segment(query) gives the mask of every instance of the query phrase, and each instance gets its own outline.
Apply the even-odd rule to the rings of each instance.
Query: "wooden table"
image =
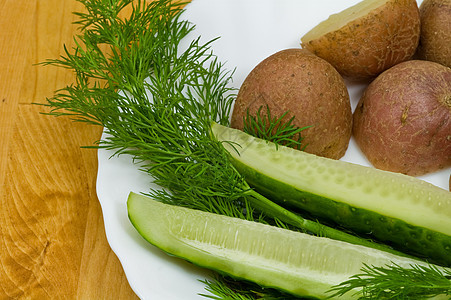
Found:
[[[74,0],[0,0],[0,299],[137,299],[129,286],[119,261],[107,243],[100,205],[97,198],[95,186],[97,167],[97,156],[95,150],[80,149],[84,145],[90,145],[100,137],[101,128],[71,122],[66,116],[58,118],[40,114],[47,109],[32,103],[45,103],[55,90],[71,82],[73,78],[71,73],[58,68],[33,65],[48,58],[55,58],[62,54],[63,44],[72,45],[72,37],[76,31],[72,11],[81,11],[82,5]]]

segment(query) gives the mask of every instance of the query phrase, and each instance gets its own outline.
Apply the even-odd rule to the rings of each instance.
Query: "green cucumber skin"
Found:
[[[299,190],[289,185],[262,174],[237,160],[232,157],[232,161],[237,170],[242,174],[248,183],[260,193],[282,206],[307,212],[316,217],[336,224],[360,234],[370,236],[381,242],[389,244],[396,249],[427,260],[431,263],[439,264],[445,266],[451,266],[451,237],[447,235],[421,227],[411,225],[401,220],[381,215],[366,209],[356,208],[344,203]]]

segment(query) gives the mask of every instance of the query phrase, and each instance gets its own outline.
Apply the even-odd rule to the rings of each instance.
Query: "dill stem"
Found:
[[[249,196],[249,200],[255,208],[265,213],[266,216],[279,219],[279,220],[304,231],[318,236],[350,243],[376,249],[397,255],[406,257],[409,256],[401,252],[397,251],[386,245],[377,243],[370,240],[349,234],[345,232],[322,224],[316,221],[308,220],[297,214],[288,210],[273,202],[264,196],[252,189],[249,189],[244,193]]]

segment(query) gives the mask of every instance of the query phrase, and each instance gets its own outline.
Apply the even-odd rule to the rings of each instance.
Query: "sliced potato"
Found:
[[[331,16],[316,26],[301,38],[301,45],[315,54],[331,63],[343,76],[358,79],[374,77],[383,71],[400,62],[410,59],[415,52],[418,45],[420,32],[420,20],[418,6],[416,0],[365,0],[351,7]]]

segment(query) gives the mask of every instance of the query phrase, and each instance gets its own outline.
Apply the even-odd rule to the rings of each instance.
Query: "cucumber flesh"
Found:
[[[215,270],[237,278],[245,279],[267,287],[276,288],[298,296],[323,298],[329,296],[327,292],[332,286],[347,280],[350,276],[360,273],[363,264],[378,266],[390,265],[394,263],[407,268],[414,264],[425,264],[419,261],[370,248],[364,247],[322,237],[318,237],[258,223],[161,203],[142,195],[130,193],[127,203],[129,218],[136,229],[147,241],[171,255],[182,258],[199,266]],[[359,297],[351,291],[339,299],[355,299]]]
[[[451,193],[445,190],[413,177],[317,156],[290,148],[274,144],[251,136],[239,130],[213,124],[212,132],[230,154],[235,167],[256,190],[267,197],[285,207],[296,208],[309,213],[316,217],[345,227],[361,234],[370,234],[373,238],[391,245],[396,248],[446,266],[451,266]]]

